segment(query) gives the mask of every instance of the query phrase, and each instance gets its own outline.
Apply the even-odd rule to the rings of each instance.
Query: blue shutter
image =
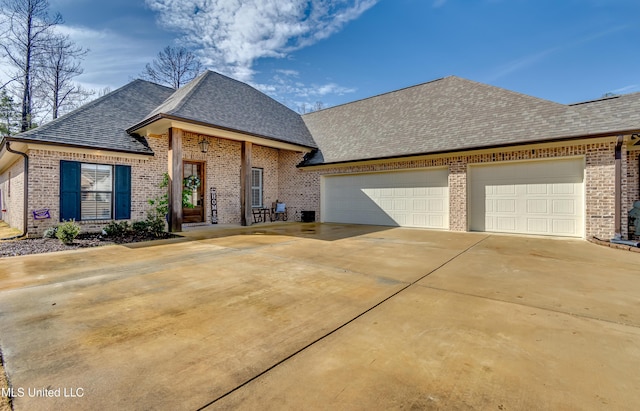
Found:
[[[67,161],[61,160],[60,165],[60,221],[68,220],[72,219],[76,220],[80,220],[80,163],[71,161]]]
[[[131,219],[131,166],[115,165],[115,219]]]

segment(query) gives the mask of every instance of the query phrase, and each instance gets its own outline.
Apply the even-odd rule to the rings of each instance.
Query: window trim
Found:
[[[80,162],[80,175],[82,179],[82,165],[101,166],[110,167],[111,187],[110,191],[99,190],[101,191],[93,190],[82,190],[82,183],[80,186],[80,221],[98,221],[113,220],[115,215],[115,166],[110,164],[92,163]],[[91,218],[82,218],[82,199],[84,193],[99,194],[109,194],[110,198],[109,217]]]
[[[251,208],[264,208],[264,168],[251,167]],[[253,171],[259,171],[260,181],[258,186],[253,185]],[[259,205],[254,205],[253,201],[254,197],[253,193],[255,189],[259,190],[260,195],[259,196],[259,201],[260,199]]]

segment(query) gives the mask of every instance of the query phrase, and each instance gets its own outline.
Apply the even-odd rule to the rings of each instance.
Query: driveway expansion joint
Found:
[[[380,306],[390,300],[417,283],[448,264],[475,247],[487,239],[492,236],[487,235],[453,256],[443,263],[417,279],[407,283],[399,282],[405,284],[404,286],[390,295],[339,326],[312,341],[259,373],[196,410],[199,411],[209,408],[219,401],[268,373],[272,370],[283,364],[294,357],[327,338]]]

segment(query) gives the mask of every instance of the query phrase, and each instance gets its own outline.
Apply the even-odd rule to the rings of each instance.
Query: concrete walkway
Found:
[[[638,409],[640,393],[640,254],[609,249],[582,241],[546,239],[363,226],[288,224],[238,229],[189,231],[184,240],[0,259],[0,342],[9,378],[17,396],[14,400],[16,410],[59,409],[492,409]]]
[[[21,231],[15,228],[10,227],[7,223],[1,220],[0,221],[0,240],[1,240],[17,236],[17,235],[21,234]]]

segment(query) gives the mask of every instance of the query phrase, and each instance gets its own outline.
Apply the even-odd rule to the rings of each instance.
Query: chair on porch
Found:
[[[283,222],[287,220],[287,213],[286,204],[278,201],[277,199],[276,201],[272,203],[271,214],[271,222],[276,221],[280,218]]]

